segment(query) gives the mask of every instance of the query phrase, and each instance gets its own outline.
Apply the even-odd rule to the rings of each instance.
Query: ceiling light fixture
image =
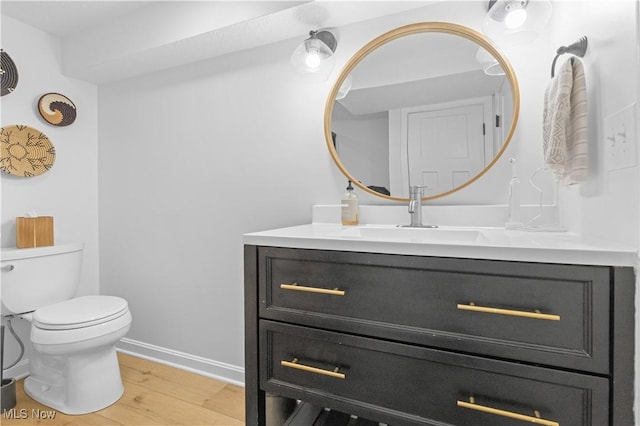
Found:
[[[322,82],[326,80],[334,67],[335,61],[334,55],[337,45],[336,39],[332,33],[328,31],[310,31],[310,37],[307,39],[295,49],[290,59],[291,63],[298,73],[310,80],[317,82]]]
[[[490,0],[488,3],[488,12],[483,22],[483,32],[496,42],[501,47],[510,47],[514,45],[528,43],[535,39],[543,30],[549,20],[551,13],[551,4],[549,0]]]

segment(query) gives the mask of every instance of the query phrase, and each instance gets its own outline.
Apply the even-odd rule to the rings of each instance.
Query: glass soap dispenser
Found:
[[[354,191],[351,181],[349,179],[348,183],[347,190],[341,201],[341,217],[342,225],[358,225],[359,221],[359,207],[358,198]]]

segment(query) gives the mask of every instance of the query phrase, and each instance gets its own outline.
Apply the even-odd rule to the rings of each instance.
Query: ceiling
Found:
[[[102,1],[84,0],[62,1],[0,0],[0,13],[62,39],[62,70],[65,75],[98,84],[103,84],[152,72],[285,40],[305,37],[311,29],[337,27],[426,6],[439,0],[413,1],[344,1],[340,0],[272,1],[228,1],[206,0],[192,1],[168,0],[152,1]]]
[[[111,21],[143,8],[151,6],[153,3],[149,1],[6,1],[0,2],[0,12],[48,33],[62,38],[76,34],[88,29],[106,25]]]

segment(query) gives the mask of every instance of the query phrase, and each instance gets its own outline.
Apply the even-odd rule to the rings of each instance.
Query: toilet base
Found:
[[[99,350],[88,351],[77,354],[63,356],[42,354],[32,351],[31,368],[31,374],[24,382],[25,393],[35,400],[47,406],[66,414],[75,415],[91,413],[107,407],[120,399],[124,392],[115,348],[112,346]]]

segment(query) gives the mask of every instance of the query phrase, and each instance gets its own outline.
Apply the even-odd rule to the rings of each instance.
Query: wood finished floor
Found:
[[[117,403],[97,412],[86,415],[72,416],[57,412],[53,418],[39,418],[51,413],[51,409],[34,401],[23,392],[23,380],[18,381],[16,388],[17,406],[11,411],[3,413],[0,417],[0,425],[71,425],[75,426],[98,425],[137,425],[154,426],[158,425],[231,426],[244,424],[244,388],[125,354],[119,353],[120,367],[125,389],[125,393]]]

